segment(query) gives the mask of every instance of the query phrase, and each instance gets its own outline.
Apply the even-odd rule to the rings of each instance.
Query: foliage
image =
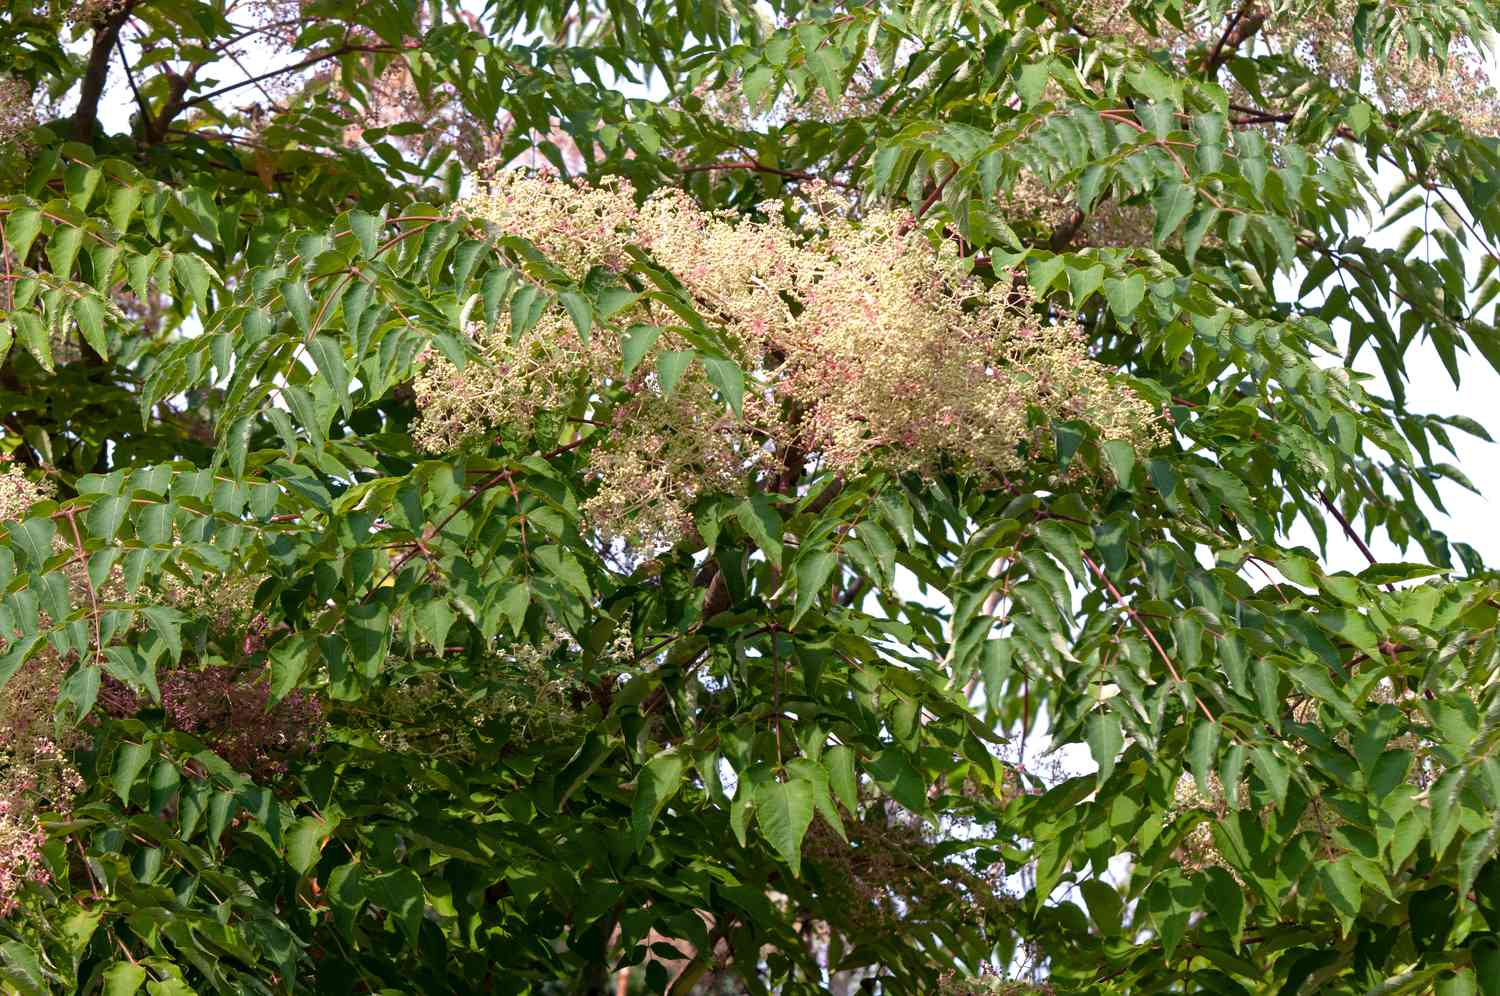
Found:
[[[577,993],[717,992],[1500,993],[1499,579],[1431,524],[1455,431],[1489,438],[1473,419],[1411,411],[1403,388],[1411,355],[1433,349],[1457,382],[1472,352],[1500,369],[1500,147],[1478,55],[1498,16],[1482,3],[1064,4],[978,0],[812,5],[790,0],[493,0],[487,5],[206,0],[12,1],[0,37],[0,305],[0,595],[0,991],[20,993]],[[1332,571],[1329,532],[1409,549],[1412,562]],[[1043,729],[1055,745],[1086,744],[1098,771],[1051,770],[1025,747]],[[1370,226],[1410,225],[1397,249],[1376,248]]]

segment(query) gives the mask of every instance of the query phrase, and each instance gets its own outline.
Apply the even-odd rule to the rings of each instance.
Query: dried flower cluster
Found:
[[[74,743],[54,730],[54,710],[58,687],[66,667],[57,655],[48,651],[30,660],[0,688],[0,918],[14,911],[20,892],[27,883],[46,883],[49,874],[40,857],[46,835],[37,818],[43,812],[65,812],[83,787],[81,777],[68,761]]]
[[[581,706],[590,693],[579,662],[584,650],[568,633],[558,629],[539,644],[517,642],[499,651],[493,658],[476,662],[478,675],[458,676],[450,668],[427,671],[398,679],[374,697],[369,713],[375,721],[370,733],[386,748],[444,757],[465,754],[479,748],[482,739],[494,731],[494,724],[503,724],[506,737],[529,743],[558,740],[575,735],[586,716]],[[622,627],[596,657],[595,668],[616,673],[628,670],[635,658],[628,627]]]
[[[544,415],[580,411],[608,426],[607,441],[591,459],[599,490],[584,511],[602,533],[648,544],[669,545],[687,524],[689,507],[700,493],[741,491],[755,476],[780,474],[809,457],[845,474],[873,466],[922,473],[954,468],[996,480],[1036,459],[1046,436],[1033,416],[1088,420],[1105,436],[1149,448],[1162,438],[1158,413],[1088,357],[1080,329],[1070,321],[1040,319],[1024,288],[1006,279],[989,286],[972,277],[950,241],[932,238],[901,212],[873,212],[855,222],[846,211],[826,210],[818,231],[804,238],[778,218],[759,222],[705,212],[681,191],[663,191],[640,205],[619,185],[592,187],[509,170],[499,174],[459,206],[462,213],[500,236],[521,236],[580,280],[594,266],[622,272],[637,248],[678,278],[698,312],[727,333],[734,359],[749,375],[742,417],[731,415],[698,362],[668,391],[657,373],[659,356],[691,347],[668,327],[627,376],[623,370],[623,343],[642,326],[668,326],[672,314],[652,300],[633,305],[583,340],[560,307],[554,308],[516,342],[504,331],[475,326],[470,331],[486,362],[461,368],[430,353],[414,386],[422,416],[416,435],[424,448],[443,451],[505,430],[529,433]],[[823,189],[807,191],[825,205],[833,198]]]
[[[37,123],[37,115],[31,86],[23,80],[12,77],[0,77],[0,145],[12,143],[35,127]]]
[[[978,976],[960,976],[952,972],[946,973],[939,981],[938,996],[1051,996],[1055,991],[1051,986],[1044,983],[1008,979],[986,967]]]
[[[1355,0],[1318,0],[1311,2],[1245,7],[1235,17],[1239,24],[1258,19],[1259,27],[1248,35],[1244,47],[1289,56],[1335,86],[1360,91],[1382,110],[1393,113],[1434,112],[1450,116],[1471,132],[1484,135],[1500,135],[1500,98],[1487,69],[1487,42],[1459,31],[1451,41],[1445,58],[1415,52],[1400,31],[1389,53],[1356,50],[1352,26],[1361,5]],[[1133,20],[1128,6],[1104,0],[1089,0],[1069,7],[1070,22],[1091,35],[1111,37],[1133,44],[1155,48],[1165,43],[1177,55],[1209,50],[1226,34],[1225,22],[1187,18],[1184,31],[1174,34],[1163,24],[1150,33]],[[1379,4],[1377,17],[1393,18],[1398,29],[1404,19],[1401,4]]]
[[[326,723],[321,703],[311,694],[297,689],[275,704],[271,703],[267,675],[218,665],[198,668],[184,667],[165,672],[158,677],[162,708],[170,727],[196,736],[237,770],[261,779],[285,772],[287,759],[299,755],[316,746]],[[145,704],[129,689],[106,676],[99,700],[110,714],[119,718],[136,714]]]
[[[813,822],[804,841],[803,855],[822,892],[841,912],[840,928],[857,931],[919,930],[922,924],[962,919],[974,925],[1006,921],[1017,900],[1006,893],[1004,883],[974,871],[956,858],[936,859],[933,851],[943,841],[919,819],[893,806],[868,806],[862,818],[846,826],[847,840],[841,837],[820,817]]]

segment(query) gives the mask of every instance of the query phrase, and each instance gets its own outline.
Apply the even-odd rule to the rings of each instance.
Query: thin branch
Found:
[[[1150,628],[1103,572],[1101,567],[1085,553],[1083,559],[1085,563],[1098,577],[1113,597],[1118,605],[1139,627],[1162,660],[1174,681],[1183,684],[1184,680],[1172,661]],[[1202,700],[1189,685],[1189,690],[1200,710],[1210,722],[1216,722],[1215,717]]]
[[[322,62],[348,54],[363,52],[374,53],[393,53],[400,50],[390,45],[342,45],[337,48],[311,56],[297,63],[266,72],[191,98],[184,102],[185,108],[210,101],[215,98],[247,86],[255,86],[266,80],[304,69]]]
[[[123,41],[117,33],[115,41],[116,47],[129,84],[141,114],[142,128],[145,129],[150,119],[150,114],[148,106],[140,90],[128,60],[123,44]]]
[[[425,550],[425,544],[439,534],[450,522],[474,503],[487,491],[511,478],[512,471],[508,468],[490,475],[474,487],[472,493],[451,512],[436,524],[428,527],[418,539],[411,542],[410,549],[397,560],[380,580],[369,591],[364,598],[365,602],[414,557]],[[577,448],[594,437],[590,436],[580,438],[540,455],[540,459],[547,460]]]
[[[745,159],[679,167],[683,174],[739,170],[764,173],[800,182],[812,182],[821,180],[832,186],[849,187],[848,182],[835,178],[824,178],[802,171],[785,169],[766,165],[753,157]]]

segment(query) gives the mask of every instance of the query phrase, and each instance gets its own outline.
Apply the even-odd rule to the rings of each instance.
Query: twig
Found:
[[[1119,607],[1133,619],[1161,658],[1172,678],[1179,683],[1185,683],[1177,668],[1149,627],[1103,572],[1101,567],[1085,553],[1083,559],[1085,563],[1098,577],[1114,598]],[[1190,687],[1196,704],[1210,722],[1216,722],[1214,715]]]
[[[1365,557],[1370,565],[1375,565],[1379,562],[1367,545],[1353,528],[1350,522],[1334,504],[1322,489],[1318,489],[1317,493],[1321,503],[1339,524],[1346,537],[1351,540]],[[1395,590],[1391,583],[1384,586],[1388,592]]]
[[[140,111],[143,130],[148,127],[150,119],[149,109],[139,88],[130,65],[120,36],[117,33],[115,41],[116,47],[129,84]]]

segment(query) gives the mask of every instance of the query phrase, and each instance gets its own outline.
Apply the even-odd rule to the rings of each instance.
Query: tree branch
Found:
[[[98,106],[108,79],[109,65],[120,33],[134,6],[133,0],[128,0],[119,9],[96,23],[85,71],[81,81],[79,102],[72,121],[73,139],[83,143],[90,143],[98,121]]]
[[[1254,0],[1248,0],[1234,14],[1220,38],[1204,61],[1203,68],[1206,73],[1212,74],[1242,45],[1258,32],[1268,17],[1268,13],[1264,10],[1255,7]]]
[[[390,45],[360,45],[346,44],[325,52],[316,54],[296,63],[263,73],[188,99],[184,103],[184,107],[189,107],[210,101],[215,98],[242,88],[255,85],[275,77],[304,69],[322,62],[348,54],[361,52],[378,53],[392,53],[400,50]]]

